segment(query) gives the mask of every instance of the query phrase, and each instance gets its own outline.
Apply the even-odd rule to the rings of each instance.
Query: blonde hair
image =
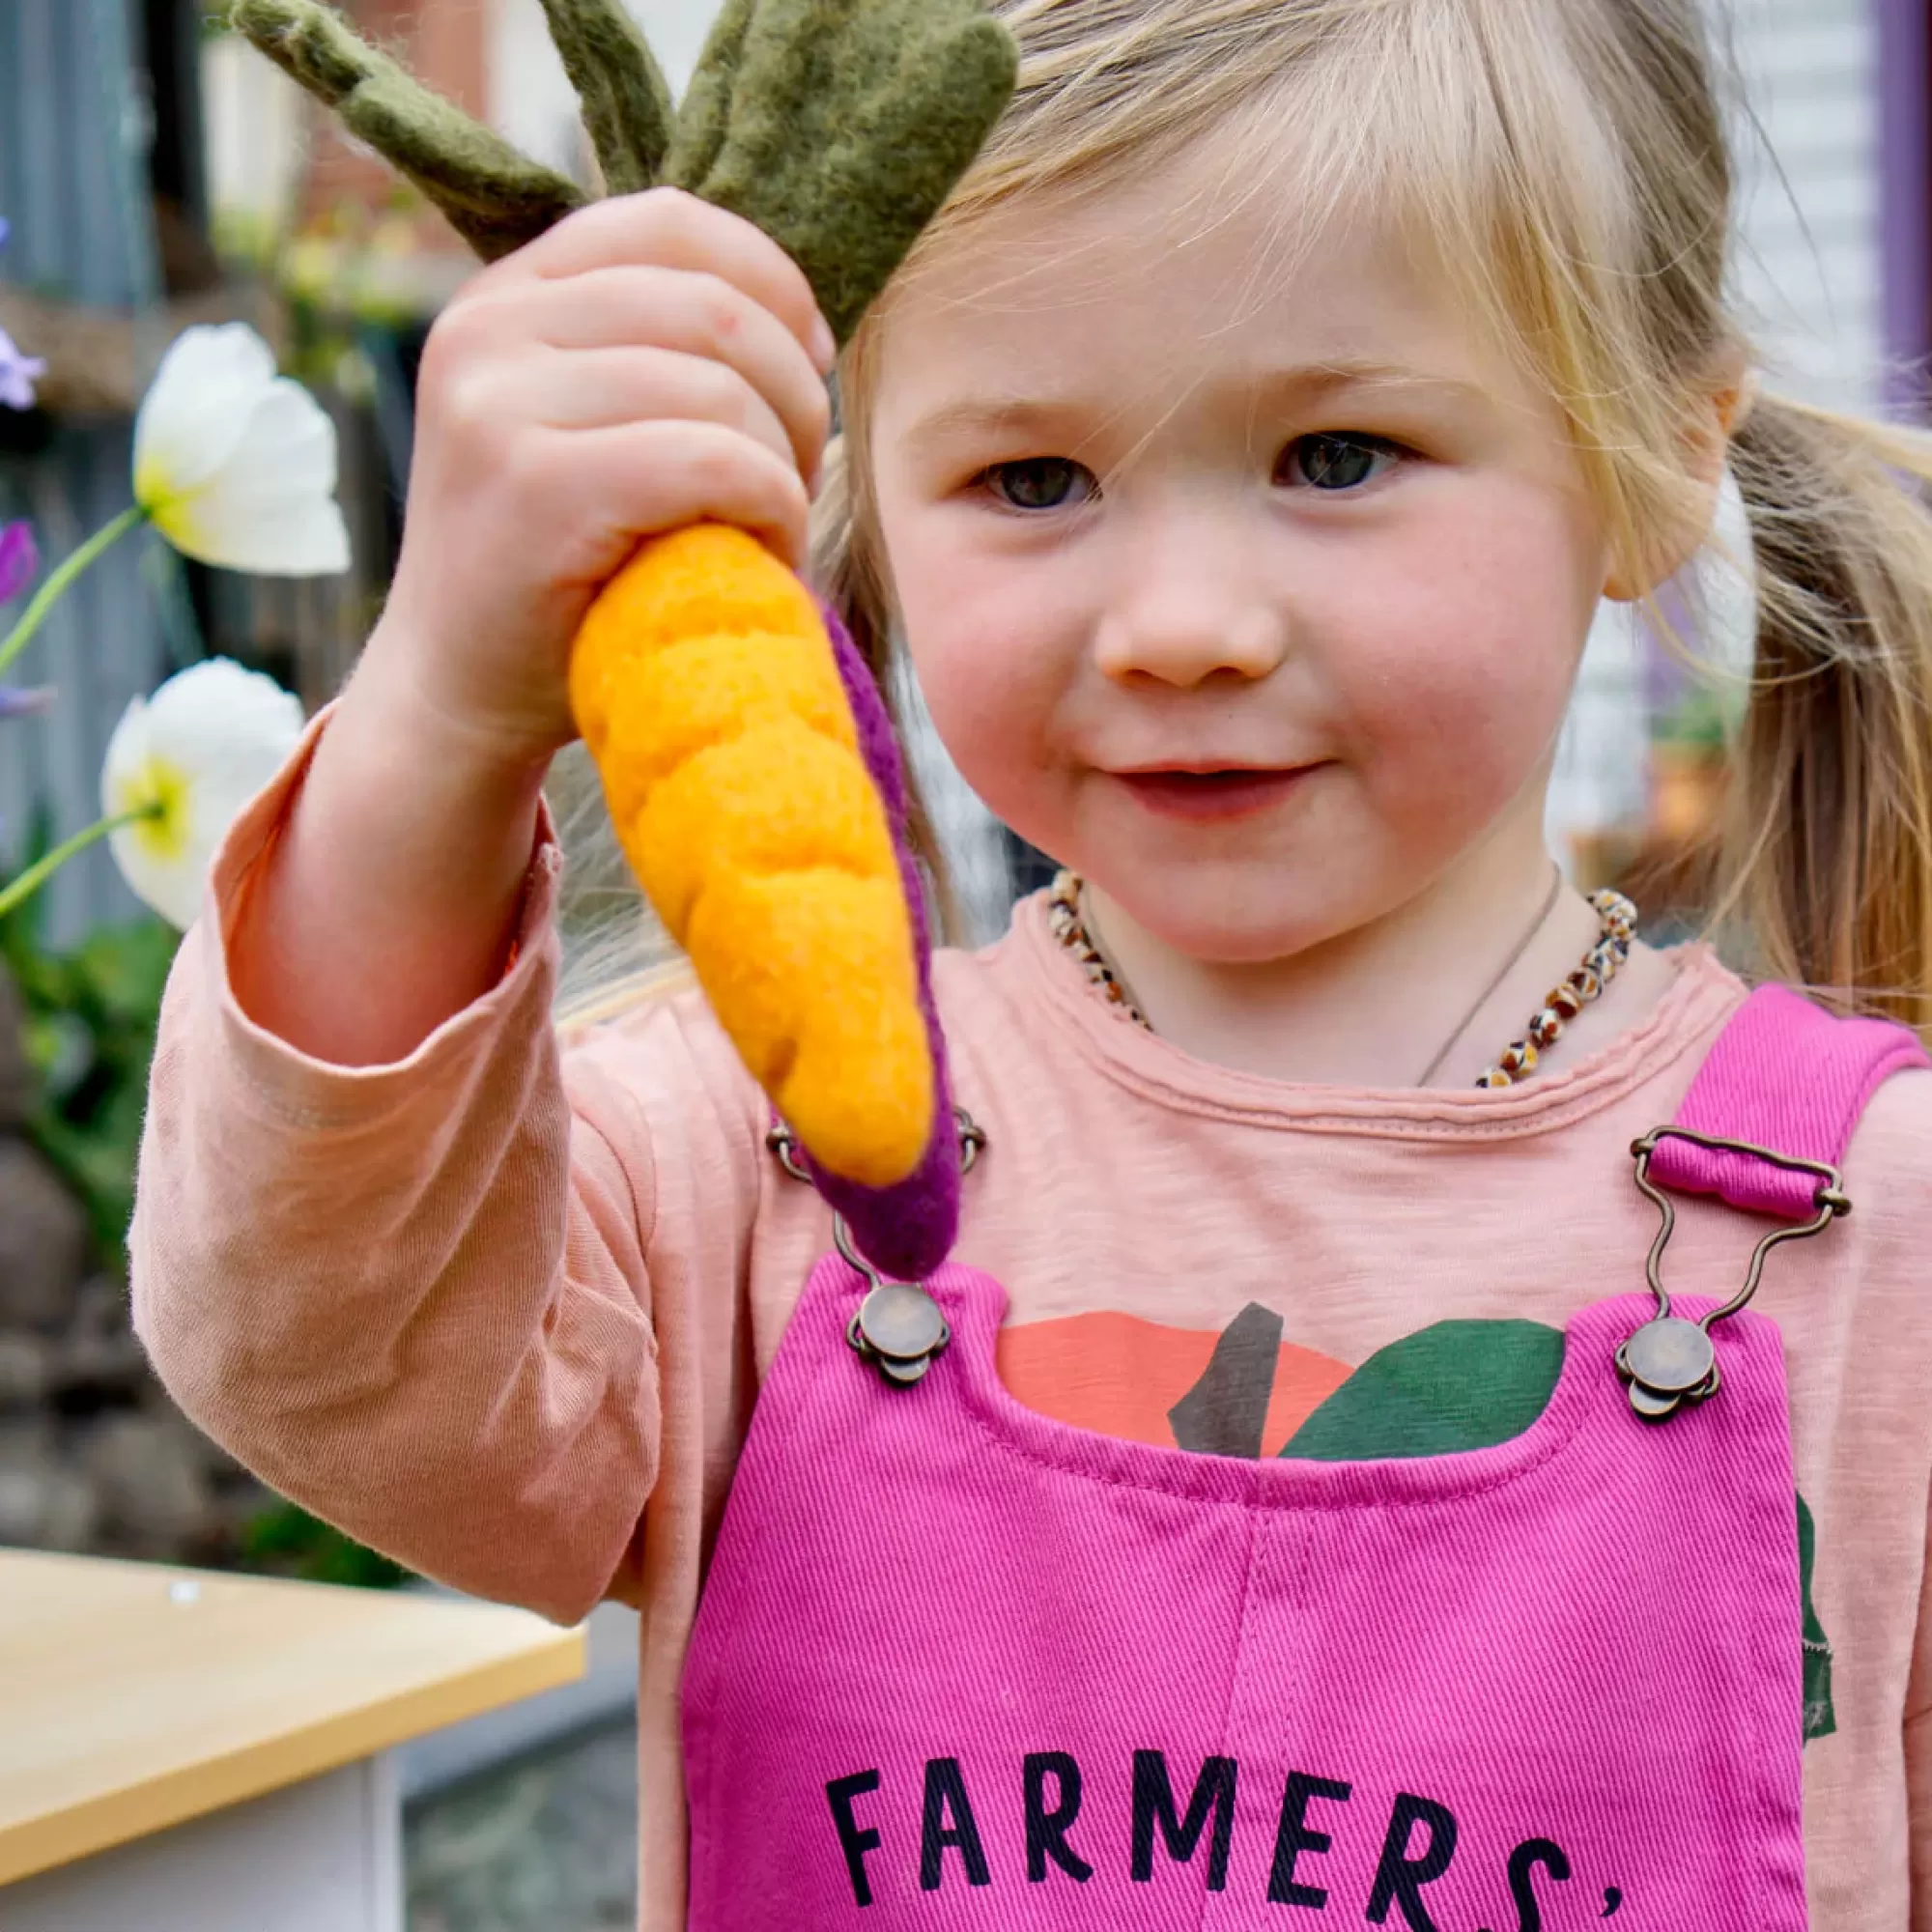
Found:
[[[1026,201],[1086,195],[1142,177],[1209,129],[1232,142],[1230,178],[1279,205],[1285,240],[1341,207],[1369,205],[1405,225],[1474,314],[1560,404],[1625,579],[1650,585],[1701,540],[1710,503],[1693,460],[1719,404],[1750,362],[1747,341],[1723,299],[1733,185],[1716,69],[1698,0],[992,0],[1023,49],[1019,90],[986,148],[894,282],[899,290],[996,213]],[[1917,485],[1932,478],[1932,440],[1759,396],[1737,427],[1730,457],[1749,513],[1759,602],[1755,668],[1710,897],[1752,968],[1924,1026],[1932,1019],[1932,527]],[[818,509],[816,568],[884,686],[892,648],[890,585],[867,462],[867,399],[895,293],[889,289],[850,344],[839,368],[845,456]]]

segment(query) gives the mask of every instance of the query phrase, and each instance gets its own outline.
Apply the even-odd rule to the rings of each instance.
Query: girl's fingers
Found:
[[[652,347],[587,349],[551,355],[530,374],[516,377],[524,414],[540,427],[583,431],[660,421],[695,420],[713,423],[750,436],[795,469],[815,461],[818,453],[795,438],[759,392],[730,366],[710,357]]]
[[[576,212],[492,270],[499,288],[521,280],[559,280],[619,266],[681,269],[717,275],[780,320],[822,371],[830,371],[834,347],[805,274],[782,249],[753,223],[673,188],[656,188],[638,194],[603,199]]]
[[[557,474],[568,479],[585,512],[638,539],[705,521],[727,522],[757,536],[787,563],[798,568],[806,561],[809,496],[795,465],[750,436],[709,421],[659,419],[570,434]]]
[[[646,267],[617,267],[591,271],[565,284],[517,290],[496,298],[506,322],[515,319],[534,339],[567,351],[592,351],[646,347],[714,360],[750,384],[785,427],[801,470],[810,475],[821,455],[830,425],[830,401],[823,378],[789,330],[768,310],[729,283],[712,274]]]

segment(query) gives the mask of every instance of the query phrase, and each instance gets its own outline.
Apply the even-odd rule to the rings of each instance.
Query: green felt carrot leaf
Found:
[[[665,162],[666,180],[680,184],[702,180],[710,172],[724,143],[732,108],[734,83],[742,50],[758,0],[724,0],[708,36],[704,50],[679,105],[672,144]]]
[[[372,146],[418,186],[484,260],[495,260],[537,236],[585,199],[575,184],[540,164],[408,74],[405,70],[361,40],[333,9],[313,0],[238,0],[230,14],[233,25],[309,91],[333,108],[349,130]]]
[[[608,186],[621,194],[666,182],[747,217],[779,242],[804,269],[834,334],[843,343],[978,151],[1015,85],[1017,46],[979,0],[726,0],[683,103],[676,111],[650,50],[617,0],[542,0],[553,37],[579,96]],[[234,0],[231,23],[420,187],[486,261],[511,251],[582,204],[583,192],[418,82],[361,38],[324,0]]]
[[[750,536],[703,526],[650,538],[598,596],[580,632],[572,663],[573,701],[635,869],[692,961],[725,1029],[825,1171],[877,1193],[878,1232],[891,1233],[890,1190],[912,1185],[956,1201],[957,1167],[924,1157],[952,1127],[922,997],[922,970],[890,822],[862,752],[829,635],[805,588]],[[542,0],[551,32],[580,98],[607,185],[620,193],[666,182],[753,220],[798,261],[834,333],[843,343],[971,161],[1012,93],[1017,46],[977,0],[726,0],[683,106],[674,116],[660,70],[617,0]],[[318,0],[235,0],[232,23],[421,187],[486,260],[510,251],[578,206],[582,192],[413,80]],[[952,1240],[943,1215],[908,1221],[942,1233],[932,1262]]]
[[[949,193],[1012,93],[1017,58],[1011,36],[974,0],[760,0],[730,6],[717,27],[667,163],[668,180],[750,219],[781,243],[806,271],[833,332],[842,344]]]
[[[656,185],[670,138],[676,111],[668,85],[641,33],[617,0],[541,0],[552,37],[579,98],[607,187],[615,195]]]

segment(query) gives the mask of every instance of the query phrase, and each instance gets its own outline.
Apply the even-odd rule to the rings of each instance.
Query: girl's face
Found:
[[[1606,574],[1606,546],[1559,412],[1412,264],[1400,236],[1336,219],[1282,265],[1284,224],[1274,192],[1214,196],[1228,171],[1206,150],[1157,180],[1069,207],[1009,213],[899,294],[880,341],[868,441],[890,573],[922,685],[940,733],[970,783],[1020,835],[1088,877],[1154,937],[1201,959],[1279,959],[1364,925],[1461,878],[1541,862],[1542,791],[1576,664]]]

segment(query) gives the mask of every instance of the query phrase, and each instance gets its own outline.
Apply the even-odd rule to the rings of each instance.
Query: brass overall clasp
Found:
[[[1658,1314],[1627,1339],[1616,1353],[1616,1368],[1628,1386],[1633,1409],[1647,1420],[1663,1421],[1685,1405],[1699,1403],[1718,1393],[1721,1378],[1710,1331],[1715,1324],[1743,1310],[1757,1291],[1769,1251],[1782,1242],[1817,1235],[1851,1208],[1838,1169],[1828,1164],[1786,1155],[1757,1145],[1704,1135],[1686,1128],[1662,1125],[1633,1144],[1637,1187],[1661,1209],[1662,1222],[1647,1258],[1646,1276],[1658,1302]],[[1810,1221],[1774,1229],[1756,1244],[1744,1285],[1735,1297],[1693,1322],[1673,1315],[1671,1300],[1661,1280],[1661,1260],[1676,1225],[1673,1201],[1650,1179],[1650,1160],[1661,1141],[1669,1138],[1684,1140],[1706,1149],[1755,1157],[1786,1170],[1810,1174],[1820,1181],[1814,1195],[1815,1216]]]
[[[888,1280],[859,1252],[843,1216],[834,1215],[834,1239],[840,1255],[868,1284],[870,1289],[847,1327],[847,1340],[862,1359],[872,1364],[891,1386],[909,1387],[923,1379],[934,1359],[952,1340],[952,1331],[932,1295],[921,1283]],[[812,1179],[796,1137],[786,1122],[778,1119],[767,1132],[766,1144],[788,1175],[808,1182]],[[952,1110],[958,1137],[961,1178],[970,1175],[987,1141],[986,1133],[964,1108],[955,1104]]]
[[[888,1383],[909,1387],[923,1378],[933,1360],[951,1342],[951,1329],[933,1297],[922,1284],[887,1280],[856,1250],[843,1217],[835,1217],[835,1239],[841,1257],[870,1284],[869,1291],[846,1328],[848,1342],[861,1358],[873,1364]]]

